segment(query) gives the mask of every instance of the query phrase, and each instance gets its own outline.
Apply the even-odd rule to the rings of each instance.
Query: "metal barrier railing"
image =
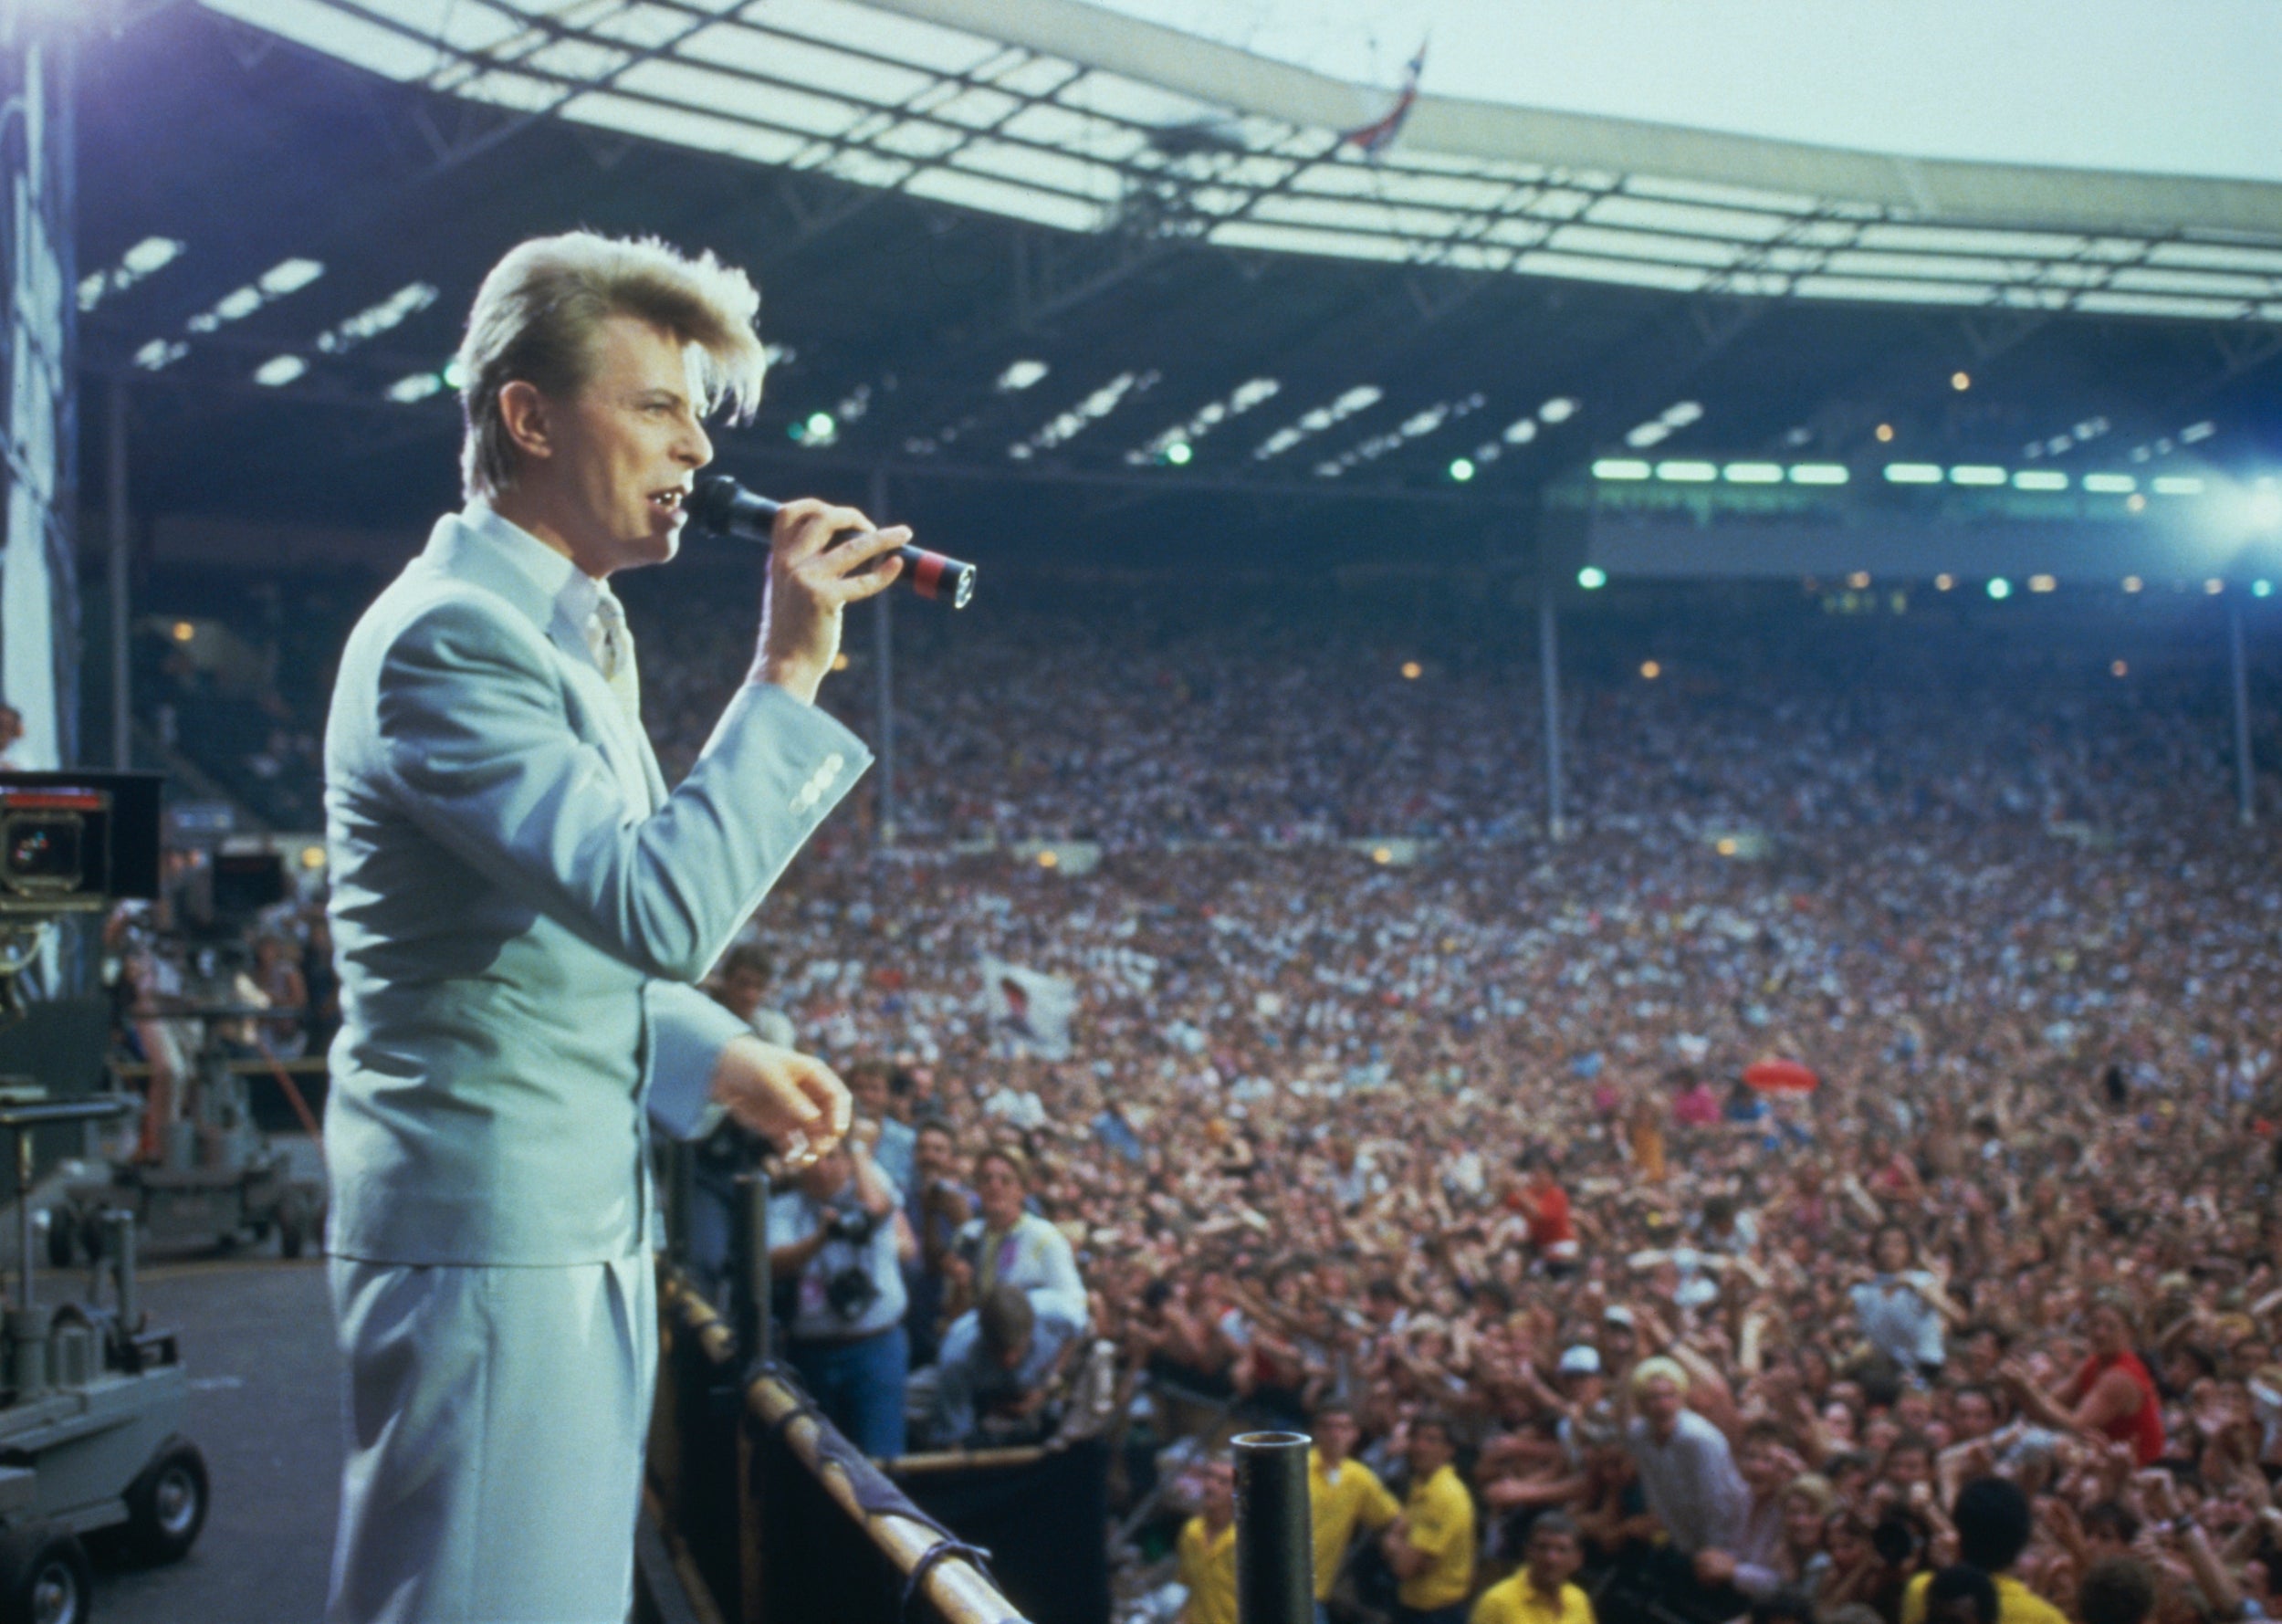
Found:
[[[711,1624],[1028,1624],[977,1558],[985,1556],[914,1504],[887,1473],[904,1478],[949,1518],[999,1527],[1009,1580],[1049,1622],[1108,1618],[1106,1447],[1099,1433],[1115,1382],[1097,1382],[1093,1405],[1095,1430],[1067,1429],[1045,1445],[909,1454],[882,1464],[864,1459],[767,1356],[769,1295],[765,1179],[739,1179],[739,1209],[731,1232],[730,1312],[727,1320],[671,1257],[660,1260],[661,1360],[645,1504],[688,1619]],[[1313,1548],[1305,1435],[1256,1432],[1236,1438],[1237,1587],[1240,1624],[1302,1624],[1313,1616]],[[668,1178],[668,1211],[685,1214],[692,1193],[686,1158]],[[1090,1568],[1074,1559],[1071,1537],[1098,1540]],[[976,1483],[997,1506],[997,1520],[973,1498]],[[1106,1367],[1111,1350],[1103,1343],[1094,1356]]]
[[[799,1388],[767,1367],[747,1378],[738,1366],[737,1340],[719,1315],[669,1265],[662,1270],[660,1301],[665,1334],[649,1471],[653,1503],[680,1566],[697,1577],[719,1617],[746,1624],[897,1624],[905,1619],[944,1624],[1021,1624],[1021,1617],[961,1545],[917,1508],[820,1416]]]

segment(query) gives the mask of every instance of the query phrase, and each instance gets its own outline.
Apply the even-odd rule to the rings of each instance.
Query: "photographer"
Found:
[[[771,1269],[778,1280],[791,1283],[793,1299],[789,1338],[790,1361],[826,1417],[866,1454],[877,1458],[897,1455],[905,1450],[904,1393],[909,1361],[902,1265],[916,1255],[916,1242],[900,1210],[898,1192],[872,1159],[869,1137],[860,1131],[798,1175],[792,1189],[769,1201],[769,1222]]]
[[[1042,1441],[1059,1420],[1055,1396],[1058,1378],[1076,1341],[1076,1328],[1061,1320],[1038,1320],[1027,1294],[1015,1284],[1000,1283],[987,1295],[977,1310],[979,1332],[962,1357],[940,1366],[934,1416],[935,1442],[938,1448],[968,1448]]]

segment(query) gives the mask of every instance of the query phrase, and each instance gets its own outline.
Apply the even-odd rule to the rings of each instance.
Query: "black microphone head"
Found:
[[[737,513],[738,498],[746,494],[732,477],[723,474],[697,477],[684,507],[691,520],[705,529],[722,534],[729,534]]]

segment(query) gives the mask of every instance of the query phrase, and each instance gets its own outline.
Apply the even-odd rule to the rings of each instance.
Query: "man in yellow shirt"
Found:
[[[1583,1563],[1581,1538],[1575,1524],[1564,1513],[1551,1510],[1539,1515],[1530,1529],[1523,1568],[1483,1593],[1473,1605],[1469,1624],[1595,1624],[1595,1614],[1588,1596],[1571,1580]]]
[[[1360,1433],[1353,1414],[1344,1404],[1327,1402],[1316,1408],[1313,1421],[1314,1446],[1310,1454],[1310,1483],[1313,1531],[1314,1589],[1318,1624],[1324,1619],[1324,1606],[1335,1584],[1356,1528],[1380,1532],[1400,1514],[1401,1507],[1368,1466],[1350,1457]]]
[[[1998,1624],[2067,1624],[2065,1614],[2032,1591],[2008,1571],[2029,1543],[2034,1529],[2031,1506],[2023,1490],[2007,1479],[1986,1477],[1967,1482],[1959,1491],[1952,1509],[1952,1520],[1958,1535],[1959,1561],[1991,1576],[1998,1599]],[[1904,1589],[1900,1624],[1925,1624],[1931,1573],[1921,1573]]]
[[[1398,1579],[1397,1624],[1464,1624],[1466,1600],[1471,1588],[1475,1547],[1475,1518],[1471,1496],[1450,1465],[1455,1453],[1447,1421],[1426,1415],[1411,1422],[1408,1454],[1412,1483],[1402,1514],[1383,1536],[1384,1554]]]
[[[1177,1544],[1178,1578],[1188,1593],[1180,1615],[1180,1624],[1238,1624],[1235,1530],[1233,1517],[1233,1466],[1228,1460],[1214,1460],[1205,1466],[1200,1511],[1183,1526]]]

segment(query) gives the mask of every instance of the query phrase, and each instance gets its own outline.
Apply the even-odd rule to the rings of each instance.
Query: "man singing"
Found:
[[[828,546],[833,534],[871,529],[863,514],[807,500],[788,505],[776,523],[754,663],[688,778],[669,794],[639,722],[634,653],[609,576],[675,556],[693,476],[713,455],[700,418],[720,402],[749,414],[762,383],[757,294],[742,273],[666,248],[580,233],[521,244],[482,283],[463,346],[466,502],[361,620],[344,652],[327,729],[327,802],[343,1025],[334,1047],[325,1146],[333,1183],[330,1283],[348,1373],[348,1453],[328,1616],[338,1624],[623,1624],[631,1598],[633,1533],[655,1362],[649,1119],[686,1137],[726,1111],[789,1148],[825,1148],[847,1127],[848,1094],[821,1062],[768,1044],[694,987],[870,759],[860,742],[812,704],[837,650],[843,608],[892,582],[902,529]]]

